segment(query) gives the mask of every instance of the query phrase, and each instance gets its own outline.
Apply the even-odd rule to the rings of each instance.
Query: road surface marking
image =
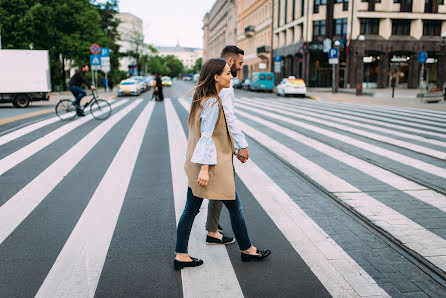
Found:
[[[44,109],[46,110],[35,111],[37,112],[32,112],[27,114],[19,115],[13,117],[2,119],[0,119],[0,125],[16,121],[33,117],[40,115],[46,114],[52,112],[54,112],[54,109]]]

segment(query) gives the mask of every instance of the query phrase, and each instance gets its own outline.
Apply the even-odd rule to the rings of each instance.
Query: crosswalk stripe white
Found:
[[[0,137],[0,146],[16,139],[30,133],[53,123],[60,121],[59,117],[55,116],[45,120],[40,121],[11,132]],[[111,102],[113,101],[108,101]]]
[[[346,120],[350,126],[339,124],[332,121],[321,120],[314,117],[326,118],[322,115],[316,115],[318,114],[302,111],[298,112],[291,112],[287,111],[282,108],[270,107],[269,105],[262,103],[256,103],[250,100],[246,100],[243,106],[247,105],[275,112],[298,118],[331,127],[375,140],[414,151],[423,154],[442,159],[446,159],[446,152],[443,152],[426,147],[403,141],[372,132],[368,132],[360,129],[353,128],[352,125],[357,125],[355,122]],[[327,116],[325,117],[331,120],[336,120]],[[310,115],[312,116],[305,116]]]
[[[401,132],[394,129],[388,129],[382,128],[376,125],[381,125],[390,127],[398,129],[408,129],[401,126],[389,124],[377,121],[369,120],[362,118],[353,116],[343,115],[333,112],[317,110],[317,114],[315,108],[297,107],[296,106],[290,107],[291,106],[275,103],[270,102],[272,101],[266,101],[258,98],[254,101],[248,98],[243,98],[244,103],[245,101],[253,102],[261,102],[261,104],[271,107],[278,107],[282,110],[290,111],[318,117],[330,120],[366,128],[381,132],[398,136],[405,138],[414,140],[442,147],[446,147],[446,142],[436,140],[412,134]],[[375,125],[371,125],[360,123],[362,122],[367,122]],[[412,132],[418,132],[422,133],[422,131],[414,129]],[[356,120],[354,121],[344,120],[346,119]],[[331,115],[327,116],[321,114]]]
[[[250,119],[274,130],[312,148],[325,154],[330,157],[350,166],[351,167],[360,171],[367,175],[393,187],[398,190],[406,193],[445,212],[446,212],[446,196],[437,193],[421,185],[399,176],[391,172],[369,163],[349,154],[318,141],[312,139],[285,127],[244,112],[238,111],[237,113],[245,118]]]
[[[207,200],[204,200],[200,213],[196,216],[189,242],[189,252],[193,255],[196,253],[204,257],[204,264],[198,268],[189,268],[181,271],[184,297],[244,297],[225,247],[221,246],[205,246],[205,239],[206,232],[204,229],[207,211]],[[175,211],[177,222],[179,221],[186,201],[187,189],[187,179],[183,168],[185,160],[186,145],[187,141],[180,121],[170,99],[165,99],[165,110],[167,119],[171,169],[172,175],[172,180],[175,203]]]
[[[339,177],[330,172],[259,131],[241,121],[240,126],[245,133],[288,161],[295,168],[304,173],[314,181],[365,216],[375,224],[391,234],[405,245],[430,261],[439,268],[446,271],[446,264],[438,257],[443,257],[446,250],[446,240],[434,234],[418,224],[372,197]],[[438,255],[441,250],[443,255]]]
[[[138,100],[112,116],[103,122],[58,159],[17,193],[0,207],[0,245],[15,229],[40,203],[78,163],[101,139],[109,130],[134,108],[142,102]]]
[[[255,108],[239,105],[237,106],[246,110],[292,124],[335,139],[351,145],[395,161],[431,174],[446,179],[446,169],[428,163],[423,161],[400,154],[390,150],[386,149],[337,133],[312,125],[311,125],[272,113]]]
[[[300,208],[293,201],[286,193],[263,172],[252,160],[245,164],[235,164],[237,174],[272,220],[281,231],[299,255],[303,258],[306,263],[333,297],[352,297],[375,296],[388,297],[387,293],[381,289],[371,277],[334,241]],[[178,100],[187,111],[191,105],[183,99]]]
[[[445,133],[446,130],[441,128],[435,127],[433,126],[420,124],[409,121],[404,121],[381,116],[377,116],[369,114],[365,114],[361,112],[356,109],[351,110],[349,109],[341,109],[335,105],[331,105],[313,104],[315,103],[310,104],[302,102],[293,102],[298,106],[312,107],[313,109],[317,105],[317,108],[331,111],[335,111],[342,114],[354,115],[362,117],[366,119],[372,119],[381,120],[385,122],[396,123],[412,127],[416,127],[426,129],[428,130],[423,133],[428,134],[432,131],[443,132],[438,136],[444,138],[446,137]],[[284,102],[281,99],[280,102]]]
[[[53,131],[29,144],[9,155],[0,160],[0,175],[1,175],[41,150],[73,130],[82,125],[95,118],[91,115],[87,115],[87,116],[67,124]],[[111,108],[116,108],[126,103],[127,100],[115,103]]]
[[[35,297],[94,297],[95,292],[119,215],[123,204],[133,171],[155,103],[149,102],[139,116],[130,130],[83,213]]]

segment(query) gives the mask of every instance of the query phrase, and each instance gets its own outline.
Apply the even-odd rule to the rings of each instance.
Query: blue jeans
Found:
[[[186,204],[178,224],[176,250],[177,253],[188,253],[188,243],[194,219],[199,212],[203,199],[193,195],[192,190],[188,187],[187,199]],[[229,211],[232,228],[238,243],[240,250],[244,251],[251,247],[251,243],[248,234],[244,217],[242,204],[236,191],[236,200],[224,200],[222,201]]]
[[[68,89],[72,92],[76,99],[75,100],[73,103],[76,107],[79,106],[80,106],[80,102],[82,98],[86,96],[86,92],[81,88],[77,86],[69,86]]]

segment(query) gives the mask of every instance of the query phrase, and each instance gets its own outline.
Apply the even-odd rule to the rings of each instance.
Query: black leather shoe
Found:
[[[85,116],[84,112],[82,110],[78,109],[77,109],[76,113],[77,111],[77,116],[81,117]]]
[[[257,261],[261,261],[262,260],[271,254],[271,251],[268,249],[261,250],[257,249],[257,253],[256,255],[252,255],[241,252],[241,257],[243,262]]]
[[[223,236],[221,240],[220,239],[209,236],[206,237],[206,244],[211,245],[216,245],[220,244],[225,245],[231,244],[235,242],[235,239],[230,237]]]
[[[175,259],[174,262],[174,269],[176,270],[180,270],[186,267],[195,267],[199,266],[203,264],[203,261],[200,259],[195,258],[191,257],[192,261],[191,262],[187,262],[179,261]]]

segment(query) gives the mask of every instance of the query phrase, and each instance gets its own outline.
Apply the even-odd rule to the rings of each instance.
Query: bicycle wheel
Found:
[[[106,100],[102,99],[98,99],[91,104],[90,108],[90,112],[93,116],[95,119],[102,120],[107,118],[110,116],[112,109],[110,104]]]
[[[65,121],[74,119],[76,116],[76,109],[71,100],[67,99],[63,99],[58,102],[58,103],[55,108],[56,113],[57,115],[60,119]]]

